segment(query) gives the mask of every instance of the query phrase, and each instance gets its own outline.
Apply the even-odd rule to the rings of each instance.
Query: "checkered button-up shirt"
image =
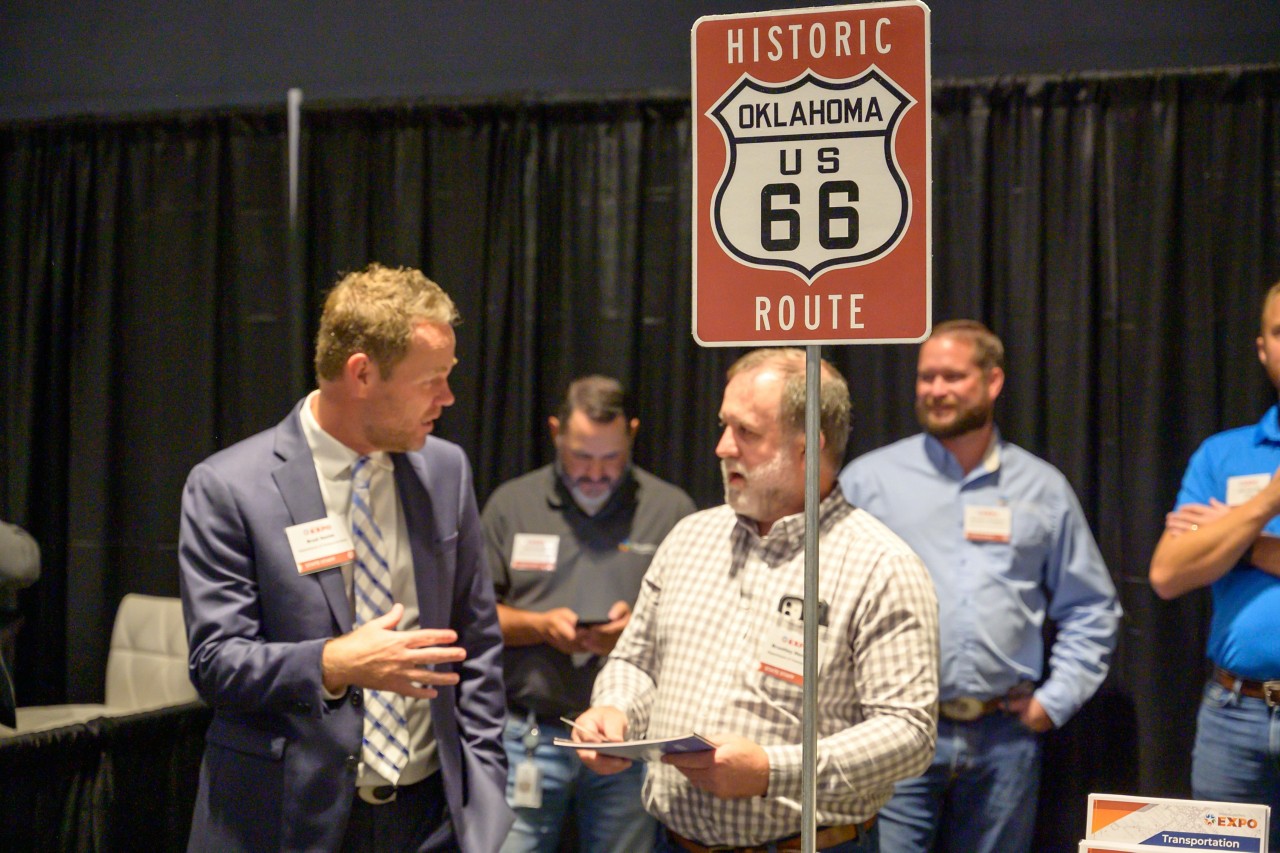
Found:
[[[645,807],[674,832],[710,844],[756,845],[800,832],[802,686],[764,671],[762,663],[779,631],[795,634],[802,624],[779,609],[785,596],[804,597],[804,514],[781,518],[762,539],[755,523],[722,506],[684,518],[662,543],[645,578],[632,619],[594,686],[592,705],[618,707],[627,713],[632,738],[729,733],[749,738],[764,747],[770,766],[767,795],[730,801],[693,788],[676,767],[651,763],[644,791]],[[847,503],[837,488],[820,505],[819,598],[828,604],[826,625],[819,629],[817,824],[836,825],[868,820],[890,797],[894,781],[917,775],[927,767],[935,746],[938,675],[937,601],[922,561],[880,522]]]

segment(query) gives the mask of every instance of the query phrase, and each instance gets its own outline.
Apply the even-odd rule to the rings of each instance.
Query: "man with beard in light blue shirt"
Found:
[[[915,408],[924,432],[859,457],[838,478],[848,500],[881,520],[922,557],[936,586],[940,608],[941,678],[937,753],[925,775],[898,783],[893,797],[881,812],[881,850],[885,853],[916,853],[936,849],[992,853],[1030,850],[1039,790],[1042,733],[1067,722],[1094,693],[1107,675],[1121,613],[1114,586],[1071,487],[1058,469],[1001,438],[992,414],[1004,381],[1003,346],[998,337],[977,321],[957,320],[938,325],[919,350]],[[1057,624],[1056,638],[1046,657],[1042,629],[1046,618]]]

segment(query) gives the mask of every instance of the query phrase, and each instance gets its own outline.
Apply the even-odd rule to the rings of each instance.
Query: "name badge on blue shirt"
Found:
[[[964,536],[968,541],[989,542],[1010,542],[1012,529],[1012,512],[1008,506],[966,506],[964,510]]]
[[[1260,474],[1232,476],[1227,478],[1226,499],[1227,505],[1233,507],[1243,504],[1259,493],[1272,479],[1272,475],[1268,473],[1258,473]]]

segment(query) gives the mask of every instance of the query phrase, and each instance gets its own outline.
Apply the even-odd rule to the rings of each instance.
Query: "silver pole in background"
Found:
[[[299,192],[301,168],[301,107],[304,95],[300,88],[290,88],[287,92],[287,212],[284,285],[286,314],[284,325],[289,340],[288,376],[294,397],[305,394],[309,386],[307,370],[307,306],[304,267],[305,260],[302,231],[299,222]]]
[[[300,170],[299,165],[301,122],[300,111],[304,92],[299,88],[290,88],[287,93],[288,182],[288,199],[289,227],[291,232],[296,229],[297,223],[299,176]]]
[[[802,852],[813,853],[816,849],[816,750],[817,732],[816,713],[819,607],[819,531],[820,405],[821,346],[811,345],[806,347],[805,471],[804,596],[802,615],[804,651],[803,658],[802,729],[802,815],[801,838]]]

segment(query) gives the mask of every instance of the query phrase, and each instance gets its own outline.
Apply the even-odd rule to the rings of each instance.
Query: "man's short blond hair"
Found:
[[[318,379],[333,381],[339,378],[349,357],[358,352],[366,353],[378,367],[384,379],[405,356],[415,327],[422,322],[456,325],[460,318],[452,300],[439,286],[418,270],[406,267],[390,268],[373,262],[363,270],[345,274],[326,296],[316,341],[315,368]]]
[[[957,319],[943,322],[933,327],[929,339],[945,336],[953,336],[962,338],[970,342],[973,348],[973,361],[985,374],[997,366],[1003,370],[1005,357],[1004,347],[1000,338],[981,322],[970,319]]]
[[[780,405],[779,422],[784,431],[792,434],[804,432],[806,401],[806,352],[798,348],[763,348],[750,351],[739,359],[729,368],[727,376],[731,380],[738,374],[765,367],[771,367],[783,375],[784,381]],[[847,383],[836,367],[823,358],[821,365],[820,394],[820,431],[825,440],[824,455],[837,468],[842,462],[848,442],[851,420],[851,405]]]

